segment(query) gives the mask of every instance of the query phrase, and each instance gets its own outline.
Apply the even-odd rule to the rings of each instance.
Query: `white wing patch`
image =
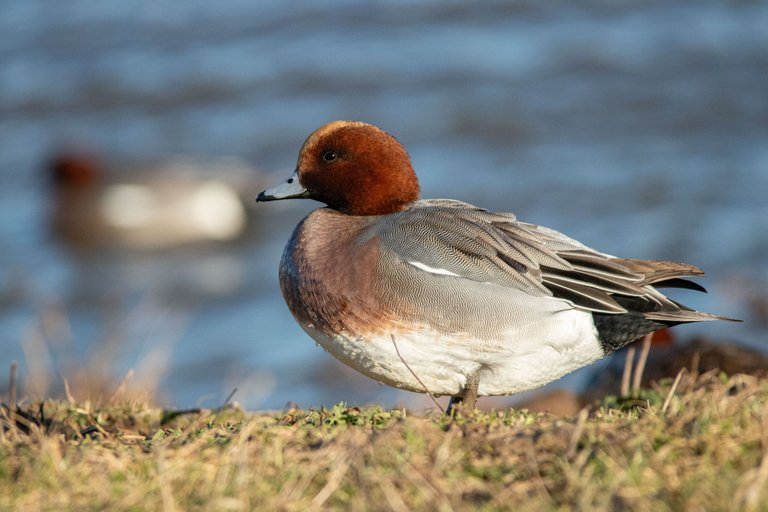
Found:
[[[416,261],[408,261],[408,263],[420,269],[430,273],[441,275],[455,276],[459,276],[459,274],[454,273],[445,269],[431,267],[423,263]]]

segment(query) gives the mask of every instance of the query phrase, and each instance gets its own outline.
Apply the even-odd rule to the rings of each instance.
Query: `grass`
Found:
[[[290,410],[279,413],[248,413],[232,408],[216,411],[164,411],[136,401],[103,406],[57,401],[27,403],[12,412],[4,407],[0,437],[0,510],[292,510],[325,509],[381,510],[768,510],[768,381],[742,375],[729,378],[715,373],[683,377],[673,389],[671,381],[641,392],[639,398],[628,400],[608,399],[571,419],[517,410],[469,413],[452,421],[437,412],[425,415],[376,407],[352,408],[340,404],[330,409]]]

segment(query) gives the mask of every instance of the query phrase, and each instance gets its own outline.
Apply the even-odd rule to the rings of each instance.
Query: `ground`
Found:
[[[676,384],[667,380],[631,399],[608,398],[569,418],[517,410],[467,413],[451,420],[436,411],[419,414],[376,407],[350,408],[341,404],[329,409],[289,410],[278,413],[249,413],[231,407],[218,411],[164,411],[136,401],[100,405],[54,401],[22,403],[13,413],[3,408],[0,441],[0,510],[296,510],[321,509],[384,510],[768,510],[768,381],[742,375],[731,376],[711,372],[701,375],[683,375]]]

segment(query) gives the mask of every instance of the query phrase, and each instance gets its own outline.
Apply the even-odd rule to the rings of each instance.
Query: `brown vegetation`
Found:
[[[3,408],[0,441],[0,510],[251,510],[255,509],[454,510],[566,510],[575,509],[624,510],[768,510],[768,382],[742,374],[731,377],[711,372],[701,375],[682,374],[675,386],[670,379],[627,400],[609,398],[571,418],[517,411],[476,412],[451,420],[436,412],[421,416],[402,410],[385,411],[378,407],[290,410],[279,413],[245,413],[233,407],[218,411],[165,411],[135,402],[104,406],[48,401]]]

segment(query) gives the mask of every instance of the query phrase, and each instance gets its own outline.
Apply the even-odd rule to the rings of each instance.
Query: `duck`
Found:
[[[182,156],[153,161],[129,163],[118,167],[106,165],[99,155],[91,151],[70,149],[56,152],[48,161],[47,170],[53,196],[52,229],[57,238],[72,248],[81,249],[111,248],[141,250],[161,250],[177,248],[194,243],[216,243],[236,240],[244,234],[251,218],[241,191],[250,187],[256,174],[244,162],[235,158],[225,158],[202,160]]]
[[[406,149],[395,137],[374,125],[356,121],[333,121],[312,132],[300,148],[296,169],[286,180],[258,194],[256,202],[310,198],[326,205],[310,212],[294,229],[285,247],[279,266],[279,285],[287,307],[301,328],[319,345],[342,362],[378,382],[410,391],[450,397],[447,411],[475,407],[478,396],[509,395],[539,387],[591,363],[654,331],[685,323],[735,319],[691,309],[665,296],[659,289],[676,288],[706,291],[702,286],[686,278],[705,275],[694,265],[669,261],[622,258],[599,252],[553,229],[519,220],[514,214],[487,210],[455,199],[422,199],[419,182]]]

